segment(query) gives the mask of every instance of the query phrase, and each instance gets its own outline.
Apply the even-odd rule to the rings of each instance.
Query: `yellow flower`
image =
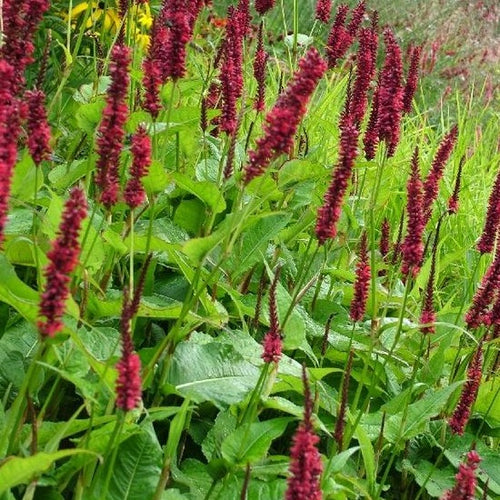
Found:
[[[153,21],[153,17],[150,9],[149,4],[145,3],[146,4],[136,5],[137,12],[136,13],[137,23],[148,31],[152,27]]]
[[[115,31],[119,28],[120,20],[115,9],[105,8],[105,2],[84,2],[79,4],[70,11],[69,16],[73,19],[78,19],[78,17],[84,17],[88,9],[92,9],[84,27],[88,29],[94,26],[100,21],[102,21],[102,25],[105,31]]]

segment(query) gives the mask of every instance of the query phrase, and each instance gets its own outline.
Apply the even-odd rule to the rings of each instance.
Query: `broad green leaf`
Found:
[[[267,453],[272,441],[282,435],[292,418],[284,417],[260,422],[244,424],[233,431],[224,441],[221,446],[221,453],[224,459],[230,463],[236,465],[242,465],[255,462],[264,457]]]
[[[105,106],[105,101],[101,98],[99,98],[95,101],[81,105],[76,112],[75,116],[77,125],[80,129],[88,134],[88,135],[93,136],[98,124],[100,123],[102,116],[102,112]]]
[[[226,204],[223,195],[213,183],[205,181],[197,182],[185,175],[180,173],[172,173],[171,176],[178,187],[189,192],[195,196],[211,209],[215,213],[219,213],[226,209]]]
[[[207,434],[206,437],[202,443],[202,451],[207,460],[210,461],[219,453],[222,442],[235,430],[237,422],[236,416],[231,413],[229,409],[219,412],[212,427]]]
[[[448,466],[443,468],[441,465],[437,467],[431,463],[425,460],[421,460],[414,464],[412,464],[407,460],[403,460],[403,467],[408,470],[413,474],[418,485],[422,487],[425,483],[425,490],[433,497],[441,497],[445,491],[452,488],[454,484],[454,476],[456,472],[453,468]]]
[[[53,188],[58,190],[65,189],[73,184],[78,180],[91,172],[94,167],[93,163],[85,159],[79,159],[74,161],[70,165],[64,164],[58,165],[48,173],[48,178]]]
[[[496,376],[488,381],[483,382],[480,386],[478,394],[473,411],[481,415],[492,428],[500,428],[500,377]]]
[[[282,166],[279,172],[279,179],[278,183],[279,187],[283,187],[289,184],[294,184],[313,179],[318,179],[323,177],[330,176],[329,171],[319,164],[307,160],[295,159],[287,162]]]
[[[220,408],[242,401],[249,391],[254,388],[259,376],[259,370],[254,366],[246,361],[229,345],[214,342],[202,345],[190,341],[180,343],[176,349],[171,362],[168,379],[168,383],[174,386],[178,392],[198,403],[210,401]]]
[[[140,500],[152,498],[161,473],[161,448],[156,438],[153,437],[151,432],[143,431],[122,442],[118,448],[106,500]],[[104,476],[98,476],[98,480],[93,483],[96,492],[102,491]]]
[[[37,191],[43,183],[43,171],[35,166],[36,165],[26,149],[22,154],[21,159],[17,163],[13,173],[11,188],[11,194],[12,198],[25,201],[33,199],[35,194],[35,181],[38,173],[38,182]]]
[[[362,456],[366,474],[366,478],[368,482],[368,487],[369,491],[373,492],[376,482],[376,474],[375,455],[373,446],[367,434],[361,425],[357,425],[356,429],[354,434],[358,441],[360,446]]]
[[[83,454],[94,454],[86,450],[69,449],[71,450],[62,450],[52,453],[38,453],[32,456],[26,457],[8,457],[0,466],[0,494],[15,486],[28,483],[34,478],[44,473],[58,460],[72,455]]]

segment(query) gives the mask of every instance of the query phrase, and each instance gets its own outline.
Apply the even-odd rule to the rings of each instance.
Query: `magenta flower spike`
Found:
[[[367,239],[366,232],[363,232],[360,243],[359,258],[356,268],[356,278],[354,284],[354,293],[350,308],[350,319],[355,322],[363,319],[365,313],[371,277],[371,269],[369,263],[367,248]]]
[[[279,323],[277,304],[277,298],[276,294],[277,290],[277,285],[279,281],[280,272],[280,268],[278,268],[275,273],[274,278],[269,291],[269,305],[270,327],[264,338],[262,359],[267,363],[273,362],[277,363],[281,357],[282,351],[282,335]]]
[[[455,477],[455,486],[450,490],[446,491],[440,500],[474,500],[476,498],[476,488],[477,482],[476,473],[481,459],[479,455],[475,450],[471,450],[467,454],[465,463],[460,463],[458,472]]]

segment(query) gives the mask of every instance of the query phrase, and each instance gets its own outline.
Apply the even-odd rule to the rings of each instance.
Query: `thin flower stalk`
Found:
[[[476,499],[477,471],[481,459],[479,455],[475,450],[472,450],[467,453],[465,463],[460,463],[458,472],[455,477],[455,486],[450,490],[446,491],[440,500],[472,500]]]
[[[449,421],[449,425],[453,434],[463,435],[470,416],[472,407],[476,399],[482,376],[483,349],[481,341],[470,362],[467,372],[467,380],[464,385],[457,405]]]
[[[52,337],[63,329],[62,317],[65,309],[65,303],[70,294],[69,285],[71,279],[70,275],[77,266],[80,253],[80,247],[78,239],[82,223],[87,213],[87,206],[85,194],[80,188],[76,187],[70,192],[70,196],[65,205],[57,237],[47,255],[49,262],[44,272],[46,279],[46,284],[40,300],[38,329],[42,337]]]
[[[420,324],[426,326],[421,326],[420,331],[424,334],[431,334],[435,333],[435,328],[436,314],[434,304],[434,287],[436,267],[436,262],[437,246],[440,227],[440,222],[437,228],[432,251],[431,264],[429,275],[424,296],[424,302],[420,317]]]
[[[249,153],[250,160],[245,169],[244,179],[246,184],[256,177],[262,175],[273,158],[283,153],[289,153],[293,146],[294,138],[301,120],[306,112],[308,102],[326,69],[326,64],[315,48],[311,48],[299,62],[299,68],[286,88],[280,95],[272,110],[267,115],[263,126],[264,135],[257,140],[256,148]]]
[[[319,438],[314,432],[312,420],[312,411],[313,403],[311,395],[305,366],[303,366],[302,373],[304,388],[304,417],[293,438],[293,443],[290,453],[290,462],[288,484],[285,496],[285,500],[321,500],[322,496],[319,479],[323,469],[320,455],[317,446]]]

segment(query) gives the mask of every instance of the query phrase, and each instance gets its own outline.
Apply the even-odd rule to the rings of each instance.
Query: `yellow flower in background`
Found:
[[[79,18],[85,18],[87,12],[90,7],[91,11],[85,24],[86,29],[92,28],[95,30],[101,28],[103,32],[108,32],[115,34],[120,27],[121,21],[119,13],[118,5],[110,5],[102,1],[100,2],[83,2],[75,6],[66,16],[66,18],[70,17],[73,22],[77,22]],[[128,14],[125,27],[126,31],[132,32],[135,42],[144,50],[148,47],[150,38],[148,33],[153,23],[153,17],[148,3],[134,5]]]

